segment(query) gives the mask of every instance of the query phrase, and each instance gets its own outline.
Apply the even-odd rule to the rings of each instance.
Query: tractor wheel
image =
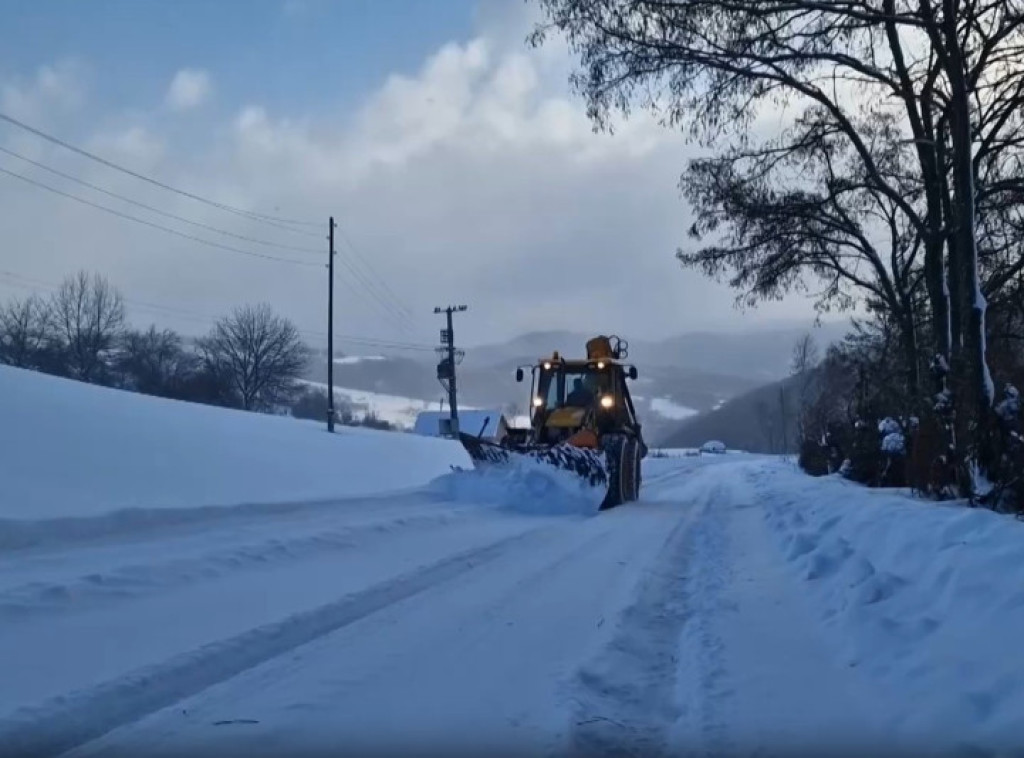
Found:
[[[627,490],[623,486],[623,470],[630,468],[625,463],[626,438],[619,435],[606,435],[602,441],[602,447],[605,453],[608,466],[608,491],[600,507],[601,510],[609,509],[619,505],[626,501]]]
[[[640,485],[640,458],[638,441],[632,438],[624,439],[622,447],[620,474],[622,496],[624,502],[631,502],[639,499]]]

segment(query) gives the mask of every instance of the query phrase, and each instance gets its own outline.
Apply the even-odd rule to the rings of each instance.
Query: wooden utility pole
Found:
[[[327,324],[328,344],[328,368],[327,425],[328,431],[334,433],[335,420],[333,372],[334,359],[333,350],[333,301],[334,279],[334,263],[335,253],[334,238],[335,222],[333,216],[329,220],[329,258],[328,269],[329,273],[328,292],[328,320]]]
[[[459,433],[459,428],[457,404],[457,391],[455,367],[456,363],[456,352],[453,327],[453,313],[467,311],[467,305],[458,305],[460,306],[435,307],[434,314],[445,313],[446,317],[447,328],[441,332],[442,350],[446,352],[446,356],[438,365],[438,377],[443,383],[447,381],[447,387],[449,399],[450,419],[449,434],[453,437],[457,437]]]

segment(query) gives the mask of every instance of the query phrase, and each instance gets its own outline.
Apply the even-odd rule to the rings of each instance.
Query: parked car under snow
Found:
[[[726,453],[726,445],[722,442],[712,440],[714,441],[707,441],[700,447],[701,453],[716,454],[722,454]]]

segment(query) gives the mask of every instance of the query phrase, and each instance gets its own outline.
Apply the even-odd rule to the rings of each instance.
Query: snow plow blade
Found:
[[[600,510],[619,504],[609,495],[610,475],[604,451],[582,448],[564,443],[553,445],[501,445],[460,432],[459,439],[478,469],[508,472],[518,471],[531,476],[546,471],[563,482],[569,479],[599,505]]]

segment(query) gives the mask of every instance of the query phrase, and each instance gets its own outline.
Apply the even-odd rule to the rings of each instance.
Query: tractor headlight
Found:
[[[553,365],[549,362],[545,362],[542,367],[546,370],[550,370],[552,366]]]
[[[607,409],[611,408],[614,404],[614,400],[612,396],[608,395],[605,395],[600,398],[600,403],[601,407]]]
[[[597,363],[597,368],[602,371],[605,367],[605,364],[602,360]]]
[[[533,406],[536,407],[541,407],[543,404],[543,399],[540,397],[534,397],[533,400]]]

